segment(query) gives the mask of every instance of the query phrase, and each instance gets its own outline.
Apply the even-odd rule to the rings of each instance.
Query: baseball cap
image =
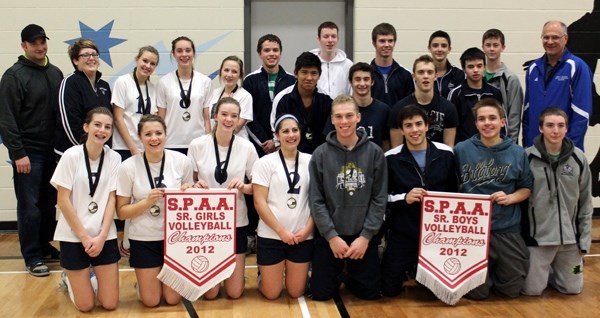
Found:
[[[28,24],[21,32],[21,36],[22,42],[33,42],[38,38],[42,37],[49,40],[49,39],[46,35],[45,31],[41,26],[34,24]]]

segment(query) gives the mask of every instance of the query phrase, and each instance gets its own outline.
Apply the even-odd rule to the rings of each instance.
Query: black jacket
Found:
[[[76,70],[75,72],[65,77],[61,83],[58,95],[56,109],[56,128],[55,152],[60,155],[65,151],[72,146],[80,144],[82,136],[84,135],[83,124],[88,111],[99,106],[103,106],[111,109],[111,91],[108,83],[101,79],[101,73],[97,71],[96,76],[95,90],[92,86],[87,76],[83,72]]]
[[[401,240],[415,245],[406,248],[418,248],[421,214],[421,203],[416,202],[409,205],[406,201],[406,195],[414,188],[423,188],[430,191],[458,192],[458,178],[455,159],[451,148],[444,144],[429,141],[426,156],[426,171],[422,172],[410,151],[404,144],[385,152],[388,169],[388,201],[387,208],[389,212],[386,220],[392,235]]]
[[[435,91],[445,98],[447,98],[450,91],[456,87],[462,84],[466,77],[464,71],[459,68],[454,66],[447,60],[446,66],[447,70],[443,76],[436,80],[435,85]]]
[[[51,152],[54,146],[54,139],[55,123],[52,103],[55,99],[63,74],[58,68],[48,62],[44,67],[34,63],[21,55],[17,62],[4,73],[0,82],[0,133],[2,141],[8,150],[10,159],[15,160],[23,158],[30,152]]]
[[[386,103],[391,108],[397,102],[415,91],[414,84],[411,73],[408,70],[401,66],[395,61],[393,61],[391,70],[386,80],[384,78],[377,66],[373,58],[371,65],[373,67],[374,77],[374,83],[371,92],[372,97]]]
[[[268,83],[268,77],[269,75],[263,67],[247,75],[244,79],[243,88],[251,94],[253,101],[253,121],[247,123],[247,126],[250,131],[261,143],[265,141],[273,138],[270,121],[270,117],[272,109],[272,101],[269,94]],[[277,76],[273,97],[284,89],[294,84],[296,80],[294,76],[286,72],[281,65]],[[264,155],[262,148],[252,136],[250,139],[257,149],[260,156]]]
[[[312,106],[308,111],[305,110],[304,105],[298,91],[298,85],[293,85],[280,93],[274,100],[273,107],[276,107],[275,118],[283,114],[292,114],[299,120],[301,131],[301,140],[298,146],[299,151],[311,154],[317,147],[325,142],[327,133],[332,130],[332,126],[326,125],[331,122],[330,116],[332,99],[327,95],[315,89],[313,93]]]

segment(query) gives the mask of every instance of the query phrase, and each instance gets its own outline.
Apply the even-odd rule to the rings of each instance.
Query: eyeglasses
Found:
[[[99,57],[99,54],[97,53],[86,53],[78,55],[79,58],[89,59],[90,57],[97,58]]]
[[[551,40],[553,41],[557,41],[563,37],[567,35],[565,34],[561,35],[542,35],[542,40],[546,42]]]

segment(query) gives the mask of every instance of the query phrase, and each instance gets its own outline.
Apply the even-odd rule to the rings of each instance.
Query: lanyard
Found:
[[[96,178],[93,182],[93,175],[91,170],[91,166],[89,158],[89,156],[85,143],[83,145],[83,150],[86,163],[86,168],[88,177],[89,185],[90,192],[89,193],[90,197],[94,198],[93,197],[97,188],[99,181],[103,164],[104,158],[104,149],[102,149],[102,151],[99,164],[98,165],[98,169],[96,174]]]
[[[219,153],[216,136],[213,137],[215,154],[216,158],[217,165],[215,169],[214,175],[215,179],[219,184],[223,184],[227,179],[227,169],[231,154],[233,141],[236,135],[232,135],[227,152],[226,158],[222,168],[221,167],[221,163]]]
[[[146,103],[144,103],[144,99],[142,93],[136,74],[136,71],[137,67],[135,67],[133,73],[133,77],[137,90],[139,94],[138,101],[138,108],[137,113],[142,114],[149,114],[151,109],[151,101],[149,93],[148,82],[148,80],[145,81],[146,95]]]
[[[159,186],[162,184],[163,176],[165,161],[166,154],[163,152],[163,154],[161,162],[160,170],[158,179],[156,183],[154,181],[147,158],[145,153],[144,151],[143,157],[146,170],[150,185],[150,188],[153,189],[158,185]]]
[[[176,70],[176,74],[178,81],[180,89],[180,96],[182,100],[180,102],[180,107],[186,109],[190,107],[191,103],[191,99],[192,85],[194,72],[192,68],[192,71],[190,81],[189,88],[186,95],[178,73],[178,70]]]
[[[286,176],[289,188],[287,193],[293,193],[293,191],[295,187],[299,180],[298,175],[299,155],[299,151],[296,152],[295,165],[294,175],[293,180],[290,176],[290,174],[282,152],[280,148],[279,152],[279,156],[281,160]]]

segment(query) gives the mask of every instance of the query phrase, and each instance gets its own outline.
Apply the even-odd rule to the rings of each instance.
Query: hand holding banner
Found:
[[[439,299],[448,304],[455,305],[463,295],[486,281],[487,272],[492,203],[489,195],[479,195],[428,191],[422,202],[419,257],[416,279],[431,290]]]
[[[230,190],[220,189],[210,190],[188,189],[184,192],[172,189],[165,191],[165,211],[164,242],[165,246],[164,265],[157,278],[186,298],[192,301],[197,299],[212,287],[231,276],[235,268],[236,194],[238,190]]]

